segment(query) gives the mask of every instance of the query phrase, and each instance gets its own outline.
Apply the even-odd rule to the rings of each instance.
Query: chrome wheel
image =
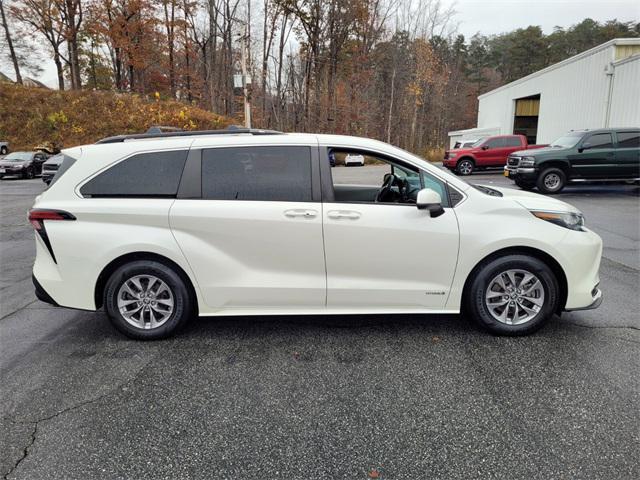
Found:
[[[511,269],[496,275],[490,282],[485,295],[485,303],[492,317],[502,323],[509,325],[520,325],[531,321],[538,315],[544,304],[545,298],[544,288],[537,276],[525,270],[519,269]]]
[[[117,306],[120,313],[127,323],[137,328],[144,329],[154,329],[164,324],[171,316],[174,310],[174,297],[172,292],[165,282],[153,275],[137,275],[125,281],[120,288],[117,295]]]
[[[458,166],[458,170],[460,174],[464,175],[468,175],[472,173],[473,169],[473,164],[469,161],[466,160],[461,162]]]
[[[545,187],[549,190],[552,191],[558,189],[561,183],[561,179],[559,175],[555,173],[551,173],[547,175],[546,175],[543,182]]]

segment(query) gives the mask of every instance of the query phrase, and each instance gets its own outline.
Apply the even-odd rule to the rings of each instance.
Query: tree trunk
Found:
[[[5,14],[4,8],[2,0],[0,0],[0,11],[3,25],[11,59],[13,64],[16,76],[16,82],[19,84],[23,84],[21,75],[18,60],[14,48]]]

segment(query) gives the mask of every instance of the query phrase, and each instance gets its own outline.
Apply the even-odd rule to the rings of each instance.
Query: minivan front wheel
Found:
[[[513,254],[493,259],[480,266],[471,284],[466,303],[467,310],[481,327],[495,334],[502,335],[525,335],[534,332],[543,326],[554,314],[559,298],[559,286],[554,274],[550,268],[539,259],[525,255]]]
[[[193,300],[181,276],[171,268],[161,262],[140,260],[122,265],[112,274],[107,283],[105,291],[105,306],[109,317],[115,328],[129,337],[142,340],[166,338],[177,332],[188,320],[192,312]]]

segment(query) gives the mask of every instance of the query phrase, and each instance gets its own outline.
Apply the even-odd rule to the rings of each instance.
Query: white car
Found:
[[[365,158],[364,156],[360,154],[355,153],[353,154],[347,154],[345,157],[344,162],[345,166],[364,166],[365,162]]]
[[[403,150],[378,141],[345,136],[275,133],[249,129],[220,134],[196,132],[123,136],[63,151],[65,158],[49,188],[37,198],[28,218],[34,227],[37,251],[33,274],[37,298],[59,306],[87,310],[105,308],[114,326],[129,337],[142,339],[163,338],[175,332],[193,316],[401,313],[458,313],[462,311],[494,334],[523,335],[539,329],[556,312],[598,307],[602,299],[598,274],[603,241],[585,226],[580,211],[559,200],[518,190],[473,186]],[[386,163],[388,170],[377,185],[350,185],[333,178],[327,152],[354,150]]]

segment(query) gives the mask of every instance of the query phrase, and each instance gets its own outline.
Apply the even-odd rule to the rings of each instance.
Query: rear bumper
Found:
[[[49,295],[36,278],[34,274],[32,274],[32,281],[35,288],[35,294],[38,299],[43,302],[48,303],[55,306],[59,306],[55,300]]]

